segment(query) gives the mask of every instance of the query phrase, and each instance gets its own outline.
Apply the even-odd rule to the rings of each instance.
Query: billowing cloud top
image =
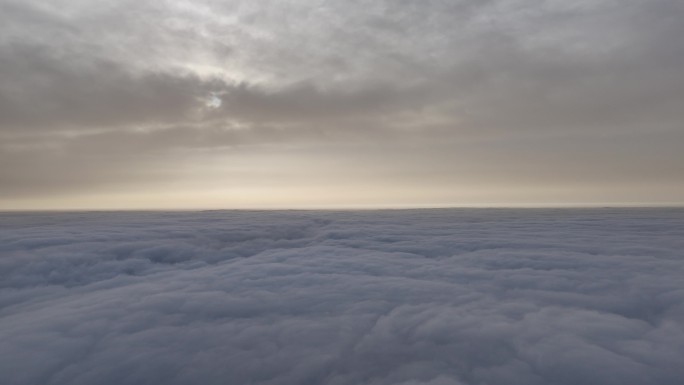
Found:
[[[464,209],[446,210],[339,212],[252,212],[246,211],[127,213],[0,214],[0,379],[7,385],[258,384],[287,385],[316,384],[345,385],[679,385],[684,377],[684,271],[682,262],[684,215],[682,210],[650,209],[540,210]]]
[[[0,208],[266,206],[389,204],[449,204],[579,202],[680,202],[683,195],[684,47],[684,10],[680,0],[573,1],[486,0],[374,1],[142,1],[0,0]]]

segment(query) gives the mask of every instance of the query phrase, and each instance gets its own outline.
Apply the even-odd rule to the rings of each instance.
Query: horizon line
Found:
[[[0,213],[39,212],[171,212],[233,211],[349,211],[416,210],[463,209],[605,209],[628,208],[636,209],[655,208],[668,208],[679,209],[684,208],[684,202],[648,203],[636,203],[623,202],[619,203],[570,203],[528,204],[470,204],[448,205],[415,204],[393,205],[330,205],[308,206],[264,206],[242,207],[163,207],[159,208],[139,207],[115,208],[102,207],[70,208],[37,208],[33,209],[19,208],[0,208]]]

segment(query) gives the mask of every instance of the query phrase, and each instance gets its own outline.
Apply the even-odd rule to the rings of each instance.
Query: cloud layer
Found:
[[[547,210],[461,209],[351,212],[265,212],[231,211],[172,213],[4,213],[0,221],[0,378],[10,385],[91,384],[441,384],[645,384],[679,384],[684,373],[684,303],[681,229],[684,221],[682,210],[648,209]]]
[[[495,202],[511,203],[518,179],[530,190],[546,191],[540,199],[549,203],[568,200],[556,192],[580,188],[590,192],[578,201],[673,202],[684,193],[681,164],[684,85],[681,69],[684,65],[682,6],[680,0],[572,2],[562,1],[423,1],[418,4],[402,1],[182,1],[138,2],[122,0],[108,2],[0,0],[0,162],[11,166],[0,168],[0,207],[73,207],[64,196],[100,194],[101,207],[147,191],[162,192],[174,181],[188,196],[197,181],[187,175],[206,173],[203,182],[220,179],[255,189],[256,185],[242,175],[254,175],[264,170],[263,164],[251,164],[238,172],[227,167],[208,172],[216,158],[222,165],[279,155],[267,168],[269,172],[287,176],[269,189],[309,191],[297,180],[331,175],[330,195],[357,166],[344,160],[364,158],[369,148],[376,149],[373,176],[356,182],[384,192],[394,204],[415,202],[416,197],[401,193],[416,184],[403,171],[412,165],[432,177],[418,203],[432,203],[439,186],[460,186],[468,194],[442,196],[437,203],[469,202],[467,196],[496,186]],[[276,194],[279,198],[266,204],[293,205],[287,194]],[[329,164],[324,174],[309,165]],[[292,169],[278,167],[294,160],[300,164]],[[222,194],[229,194],[228,183],[222,184]],[[130,198],[129,206],[146,206]],[[598,177],[585,178],[588,169]],[[233,201],[212,203],[230,206]]]

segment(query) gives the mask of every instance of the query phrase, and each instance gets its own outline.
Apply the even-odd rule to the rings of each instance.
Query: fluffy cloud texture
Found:
[[[683,210],[649,209],[540,210],[462,209],[350,212],[284,211],[280,212],[220,211],[206,212],[4,213],[0,218],[0,378],[7,385],[152,384],[329,384],[532,385],[591,384],[676,385],[684,378],[684,263]]]

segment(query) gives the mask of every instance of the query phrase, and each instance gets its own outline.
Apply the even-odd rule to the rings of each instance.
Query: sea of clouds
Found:
[[[311,211],[105,212],[97,213],[0,213],[0,381],[3,385],[248,384],[348,384],[457,385],[613,384],[680,385],[684,380],[684,209],[452,209],[327,212]]]

